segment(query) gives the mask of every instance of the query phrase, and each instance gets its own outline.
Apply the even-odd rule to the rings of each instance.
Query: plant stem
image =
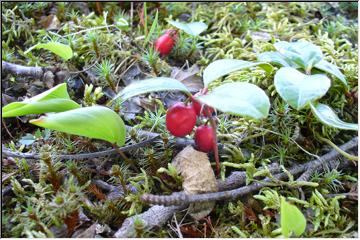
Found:
[[[328,139],[318,136],[318,137],[320,140],[325,142],[331,146],[343,156],[348,159],[352,161],[358,161],[358,156],[354,156],[350,154],[347,153],[341,149],[335,144]]]
[[[209,108],[205,108],[205,110],[206,114],[210,121],[211,126],[215,137],[214,138],[213,146],[214,156],[216,163],[216,176],[219,176],[220,172],[220,163],[218,150],[217,137],[216,131],[217,127],[215,121],[212,116],[210,112]]]
[[[138,172],[139,172],[139,170],[134,161],[129,159],[119,148],[116,144],[112,144],[114,149],[115,149],[118,154],[119,152],[119,154],[126,162],[126,163],[130,165],[133,169],[134,170]]]

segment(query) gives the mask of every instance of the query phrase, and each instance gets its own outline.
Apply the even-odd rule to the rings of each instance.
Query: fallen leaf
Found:
[[[58,30],[60,26],[60,22],[56,15],[52,14],[51,15],[44,17],[40,20],[40,25],[47,30]]]
[[[192,194],[212,192],[218,191],[216,179],[207,154],[196,150],[192,146],[188,146],[177,154],[172,163],[178,172],[182,175],[183,179],[183,186],[184,192],[188,194]],[[189,212],[192,217],[197,220],[203,218],[209,214],[212,210],[216,202],[203,202],[201,203],[190,204],[189,208]]]
[[[191,92],[197,92],[204,87],[204,85],[201,77],[195,75],[201,72],[199,68],[196,64],[186,70],[182,70],[182,69],[175,67],[172,70],[171,75],[170,77],[178,80],[184,84],[190,91]]]

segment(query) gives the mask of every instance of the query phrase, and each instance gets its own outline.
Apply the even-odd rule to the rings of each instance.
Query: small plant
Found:
[[[203,78],[205,89],[200,92],[196,97],[192,96],[187,87],[176,79],[163,77],[153,78],[135,82],[124,88],[114,99],[120,99],[120,103],[134,96],[150,92],[167,91],[181,91],[187,95],[192,102],[200,103],[200,114],[202,108],[206,110],[206,116],[210,122],[213,134],[211,134],[206,126],[199,127],[198,134],[197,143],[199,143],[198,148],[208,152],[210,149],[209,137],[213,140],[211,145],[214,152],[217,166],[217,173],[220,173],[220,165],[217,147],[216,128],[216,124],[211,113],[211,108],[215,108],[221,111],[236,115],[257,119],[261,119],[267,117],[270,107],[270,103],[269,99],[263,90],[253,84],[247,83],[227,83],[215,88],[209,93],[204,95],[209,84],[213,81],[233,71],[260,65],[266,69],[272,68],[268,63],[251,63],[239,60],[224,59],[216,61],[209,65],[204,71]],[[175,136],[183,136],[190,134],[196,123],[196,113],[193,104],[187,106],[183,103],[178,103],[174,106],[169,108],[166,117],[166,124],[169,131]]]
[[[82,107],[70,99],[67,90],[66,84],[65,83],[56,86],[42,93],[22,102],[14,102],[7,105],[2,108],[3,117],[12,117],[21,116],[29,114],[40,114],[44,113],[59,112],[56,114],[51,114],[35,119],[30,120],[29,122],[35,125],[53,130],[69,133],[92,138],[105,140],[117,146],[121,146],[125,144],[125,139],[126,131],[124,123],[118,114],[106,107],[100,106]],[[104,128],[104,122],[108,127]]]
[[[297,110],[307,109],[310,108],[312,112],[322,123],[332,127],[347,130],[358,130],[358,125],[340,120],[332,108],[324,104],[318,102],[318,100],[327,93],[331,85],[330,79],[323,73],[327,73],[333,76],[343,84],[347,92],[349,87],[345,78],[336,65],[330,63],[323,59],[323,55],[320,48],[311,43],[306,41],[288,42],[281,41],[274,44],[277,52],[267,52],[263,53],[258,56],[259,60],[282,66],[275,74],[274,81],[276,90],[283,100],[284,100],[292,107]]]

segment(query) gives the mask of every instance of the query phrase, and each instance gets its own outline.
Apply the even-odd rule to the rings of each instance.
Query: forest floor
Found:
[[[190,202],[206,208],[211,202],[198,199],[203,195],[170,194],[183,191],[183,176],[170,165],[176,155],[188,145],[194,145],[193,134],[183,138],[175,138],[167,131],[165,121],[166,111],[174,102],[186,100],[186,95],[176,92],[155,92],[134,97],[121,104],[110,105],[112,98],[133,81],[154,77],[172,77],[183,83],[193,94],[205,87],[201,77],[205,68],[216,59],[236,59],[255,62],[260,53],[275,50],[274,42],[305,40],[320,47],[325,59],[337,66],[343,74],[349,87],[348,92],[331,74],[332,85],[320,101],[332,107],[340,119],[350,123],[358,123],[358,2],[336,3],[226,3],[186,3],[125,2],[13,3],[2,3],[2,106],[37,95],[65,81],[70,98],[83,106],[104,105],[119,113],[127,126],[126,141],[122,154],[111,152],[112,147],[106,142],[37,127],[28,121],[41,115],[35,114],[2,119],[2,228],[1,237],[277,237],[281,236],[281,204],[283,197],[300,210],[306,220],[306,228],[301,237],[358,237],[358,162],[347,159],[348,155],[333,149],[339,146],[350,155],[357,155],[357,132],[334,128],[323,124],[307,109],[297,110],[288,105],[278,94],[274,85],[274,76],[279,67],[274,64],[271,72],[267,72],[259,66],[236,71],[214,81],[209,86],[209,91],[225,83],[246,82],[257,85],[269,96],[271,105],[267,118],[258,121],[218,111],[215,115],[221,172],[214,183],[219,191],[232,190],[232,196],[211,195],[214,204],[209,215],[198,219],[194,218],[188,208]],[[208,27],[196,38],[180,30],[174,47],[168,56],[160,56],[154,50],[153,43],[168,29],[174,28],[167,20],[190,22],[201,21]],[[59,42],[70,46],[74,54],[72,58],[66,61],[46,49],[27,50],[34,45],[51,41]],[[215,172],[215,154],[209,153],[209,159]],[[32,67],[27,74],[17,74],[24,66]],[[170,199],[165,197],[158,199],[153,195],[171,195]],[[200,187],[208,187],[205,179]],[[134,168],[128,161],[136,162]],[[157,15],[157,24],[153,24]]]

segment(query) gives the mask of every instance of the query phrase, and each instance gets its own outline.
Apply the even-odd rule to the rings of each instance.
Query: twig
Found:
[[[298,181],[307,181],[315,171],[320,165],[324,164],[331,159],[333,159],[338,157],[341,155],[336,150],[332,150],[332,151],[327,154],[326,154],[319,159],[318,161],[314,162],[314,165],[310,165],[308,169],[296,180]],[[353,138],[353,139],[339,147],[344,151],[347,151],[353,148],[358,145],[358,137]]]
[[[130,237],[135,237],[136,235],[134,220],[139,218],[144,224],[145,229],[149,230],[155,227],[159,227],[163,225],[176,212],[186,208],[188,204],[183,204],[180,206],[163,206],[157,205],[153,206],[148,210],[141,214],[127,218],[121,228],[115,233],[115,237],[123,238]],[[231,174],[225,181],[218,181],[219,190],[222,191],[229,189],[235,186],[245,184],[246,178],[246,173],[236,171]],[[235,190],[238,194],[243,195],[260,189],[265,186],[266,183],[254,183],[254,184],[236,189]],[[299,174],[313,164],[320,161],[316,159],[305,164],[298,166],[293,167],[290,171],[293,175]],[[333,151],[323,156],[323,158],[328,158],[327,163],[331,165],[334,169],[340,162],[335,158],[331,159],[325,156],[329,154],[337,153],[334,149]],[[276,164],[269,166],[269,172],[274,173],[280,169]],[[274,177],[279,179],[288,177],[286,173],[282,173],[274,176]],[[349,164],[349,161],[345,161],[344,164]],[[349,145],[349,149],[351,148]],[[357,137],[356,140],[357,143]]]
[[[324,138],[319,136],[318,138],[323,141],[330,145],[331,146],[342,155],[348,159],[352,161],[358,161],[358,156],[354,156],[350,154],[347,153],[341,149],[336,145],[328,139]]]
[[[145,229],[151,229],[155,227],[160,227],[176,212],[186,208],[186,205],[181,206],[177,206],[167,207],[155,205],[143,213],[142,214],[136,215],[126,219],[119,230],[114,234],[114,237],[119,238],[135,237],[136,235],[135,225],[134,222],[138,219],[140,219]]]
[[[116,150],[113,148],[107,150],[96,152],[91,153],[73,154],[68,154],[64,155],[58,154],[53,154],[53,157],[62,160],[78,160],[95,158],[108,156],[116,154]],[[139,143],[134,144],[127,146],[119,148],[122,152],[129,151],[143,147],[155,141],[160,138],[160,134],[146,131],[142,130],[137,130],[137,134],[142,137],[147,137],[148,139]],[[11,157],[30,159],[40,159],[40,155],[36,153],[27,153],[15,152],[8,148],[2,145],[2,152],[4,156]],[[183,138],[176,138],[170,141],[174,144],[181,147],[189,145],[195,145],[194,140]],[[130,131],[134,127],[126,126],[127,131]],[[219,144],[219,149],[222,149],[223,145]]]
[[[117,153],[115,149],[110,149],[108,150],[107,150],[91,153],[76,154],[72,154],[60,155],[54,154],[53,157],[57,158],[60,160],[72,160],[70,159],[77,160],[88,159],[92,158],[101,157],[112,155]],[[3,156],[30,159],[40,159],[40,155],[39,154],[31,153],[26,153],[14,152],[3,145],[2,150]],[[150,139],[148,139],[139,143],[134,144],[127,146],[119,148],[123,152],[132,150],[140,148],[145,146],[156,140],[159,136],[157,136]]]
[[[177,193],[167,196],[159,196],[150,194],[146,194],[142,195],[141,200],[148,203],[158,204],[170,206],[172,205],[187,204],[198,202],[216,201],[221,200],[231,199],[235,199],[239,197],[261,189],[266,186],[272,185],[274,180],[283,180],[288,178],[288,173],[285,172],[274,175],[273,178],[266,178],[261,182],[257,182],[250,185],[231,190],[219,192],[200,194],[189,195],[182,192]],[[340,155],[337,151],[333,150],[332,151],[324,155],[319,159],[313,160],[307,163],[293,167],[288,171],[292,175],[298,175],[304,171],[308,172],[310,168],[311,169],[322,169],[324,164],[328,164],[333,166],[330,168],[335,168],[339,162],[344,165],[348,165],[351,163],[349,161],[345,162],[339,161],[338,158]],[[342,146],[340,147],[345,150],[348,150],[356,146],[358,142],[358,138],[356,137],[350,141]],[[298,178],[297,182],[302,181],[307,180]]]
[[[32,77],[41,79],[43,76],[45,72],[42,67],[32,67],[24,66],[7,62],[6,61],[2,61],[2,70],[4,73],[8,73],[13,74],[17,76],[28,77]]]

